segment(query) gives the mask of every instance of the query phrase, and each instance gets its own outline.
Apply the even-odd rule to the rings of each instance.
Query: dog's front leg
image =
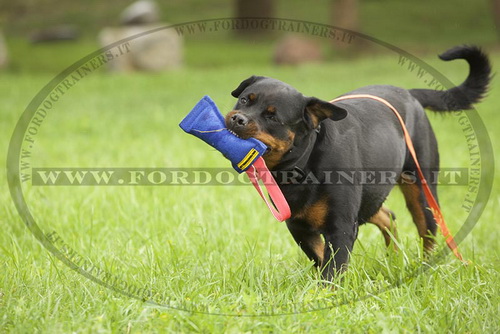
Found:
[[[352,251],[353,247],[358,231],[358,224],[355,220],[349,222],[345,221],[339,222],[340,221],[333,222],[331,231],[323,233],[325,241],[322,269],[322,275],[325,280],[331,281],[334,277],[347,269],[350,254]]]

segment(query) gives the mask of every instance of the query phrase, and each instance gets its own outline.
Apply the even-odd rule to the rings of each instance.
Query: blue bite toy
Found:
[[[204,96],[195,106],[192,110],[182,121],[179,125],[184,131],[201,139],[222,153],[226,158],[230,160],[234,169],[239,173],[246,171],[261,155],[265,153],[267,146],[263,143],[255,138],[243,139],[236,136],[227,129],[224,118],[219,111],[212,99],[208,96]]]

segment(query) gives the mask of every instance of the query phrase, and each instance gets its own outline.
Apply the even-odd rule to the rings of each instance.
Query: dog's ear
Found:
[[[304,121],[309,128],[313,129],[317,128],[321,121],[327,118],[331,119],[335,121],[341,120],[347,116],[347,112],[346,110],[331,103],[312,97],[306,99],[306,104],[304,110],[303,117]]]
[[[260,76],[256,76],[254,75],[250,77],[241,82],[239,86],[234,90],[231,93],[232,96],[236,98],[244,91],[244,89],[258,81],[264,78],[265,77]]]

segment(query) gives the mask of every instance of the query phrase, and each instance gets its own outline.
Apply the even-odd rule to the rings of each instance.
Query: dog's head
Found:
[[[229,112],[225,118],[227,128],[234,132],[240,137],[246,139],[252,137],[261,141],[268,146],[268,152],[263,156],[270,169],[278,164],[284,155],[293,147],[295,140],[299,140],[318,127],[321,121],[327,119],[340,120],[347,116],[346,110],[328,102],[312,97],[306,97],[289,85],[278,80],[266,77],[252,76],[242,82],[231,94],[238,99],[233,111]]]

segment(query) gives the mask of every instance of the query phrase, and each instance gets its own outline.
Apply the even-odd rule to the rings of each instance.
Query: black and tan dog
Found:
[[[291,86],[273,78],[253,76],[242,82],[231,94],[239,99],[234,109],[226,115],[226,126],[242,138],[255,137],[270,147],[264,158],[271,171],[294,171],[302,175],[298,183],[277,179],[291,209],[292,215],[287,222],[287,226],[293,237],[308,257],[321,267],[325,279],[330,279],[346,266],[357,235],[359,225],[369,222],[377,225],[384,235],[386,243],[390,243],[389,229],[394,234],[392,212],[382,205],[394,186],[394,182],[358,182],[360,176],[352,176],[350,182],[338,184],[330,179],[332,171],[373,171],[382,170],[398,176],[398,182],[415,170],[415,165],[408,153],[400,124],[394,114],[382,103],[368,99],[357,99],[331,103],[312,97],[306,97]],[[464,59],[470,64],[470,72],[464,83],[457,87],[444,91],[425,89],[406,89],[384,85],[367,86],[345,94],[370,94],[383,98],[395,106],[403,118],[410,134],[421,166],[427,179],[431,178],[431,173],[439,169],[439,157],[436,139],[424,110],[447,111],[470,109],[472,104],[478,102],[487,90],[491,69],[487,56],[475,46],[460,46],[449,50],[439,57],[443,60]],[[423,195],[419,180],[412,182],[399,182],[407,204],[426,250],[431,250],[434,243],[432,236],[436,233],[436,224]],[[431,189],[437,199],[436,184],[431,183]],[[313,174],[315,182],[309,182],[304,178]]]

